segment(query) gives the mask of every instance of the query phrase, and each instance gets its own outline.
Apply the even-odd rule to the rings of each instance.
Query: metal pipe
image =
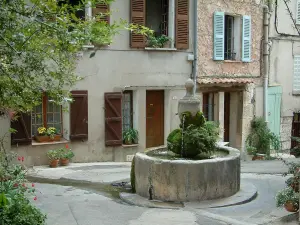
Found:
[[[264,12],[263,29],[264,33],[263,52],[263,62],[264,66],[263,83],[263,115],[265,122],[268,122],[268,84],[269,64],[269,6],[265,5],[263,5]]]
[[[193,26],[194,24],[193,31],[194,29],[193,46],[194,57],[193,64],[193,78],[194,86],[193,93],[195,97],[197,86],[197,68],[198,50],[198,30],[197,32],[198,24],[198,19],[197,0],[194,0],[194,4],[193,8],[194,10],[194,21]]]
[[[169,8],[169,18],[168,18],[170,22],[169,31],[169,36],[171,39],[171,46],[169,47],[174,48],[175,46],[175,0],[170,0],[169,3],[170,7]]]

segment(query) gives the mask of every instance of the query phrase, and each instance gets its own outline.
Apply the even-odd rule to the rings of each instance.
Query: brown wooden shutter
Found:
[[[145,16],[146,4],[145,0],[131,0],[131,23],[145,26]],[[146,40],[144,35],[138,34],[136,34],[132,32],[131,35],[130,42],[130,46],[133,48],[144,48],[146,44]]]
[[[96,7],[92,9],[92,13],[94,17],[95,16],[100,13],[108,13],[110,9],[109,4],[105,4],[101,3],[103,4],[96,4]],[[109,25],[110,23],[110,16],[108,15],[106,15],[102,17],[101,20],[102,21],[106,21]]]
[[[70,107],[70,121],[71,125],[70,130],[70,139],[73,140],[81,140],[88,139],[88,91],[71,91],[72,96],[73,100]]]
[[[27,113],[21,113],[17,115],[17,119],[11,121],[11,128],[15,129],[17,132],[11,134],[11,144],[22,144],[26,145],[27,144],[31,144],[32,140],[31,125],[31,113],[25,114]]]
[[[189,47],[189,0],[176,0],[176,24],[175,22],[176,30],[176,42],[175,40],[176,48],[179,49],[188,49]]]
[[[122,93],[120,92],[113,92],[109,93],[105,93],[105,142],[106,146],[118,146],[122,145]]]

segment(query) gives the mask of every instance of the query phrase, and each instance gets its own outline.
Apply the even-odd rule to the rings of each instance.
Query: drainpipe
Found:
[[[194,7],[193,5],[194,13],[194,18],[193,29],[194,33],[193,42],[193,50],[194,54],[193,67],[193,79],[194,85],[193,94],[195,97],[197,85],[197,64],[198,52],[197,54],[198,48],[198,37],[197,39],[198,34],[197,30],[198,26],[198,17],[197,4],[198,0],[194,0]]]
[[[264,33],[263,52],[263,61],[264,65],[263,78],[263,115],[265,122],[268,122],[268,84],[269,64],[269,18],[269,8],[267,5],[263,5],[264,12],[263,29]]]

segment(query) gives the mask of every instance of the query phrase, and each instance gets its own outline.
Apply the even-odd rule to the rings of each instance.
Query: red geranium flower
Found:
[[[36,184],[32,183],[32,187],[35,187],[35,185]]]
[[[21,161],[21,157],[19,155],[18,160],[19,161]]]
[[[15,182],[14,187],[18,187],[18,184],[16,183]]]
[[[22,156],[21,160],[22,158],[22,163],[24,160],[24,156]]]
[[[69,147],[67,143],[65,146],[66,149],[69,149]]]
[[[34,198],[34,201],[38,200],[37,199],[36,195]]]

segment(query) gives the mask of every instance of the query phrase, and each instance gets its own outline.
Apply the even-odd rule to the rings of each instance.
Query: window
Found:
[[[150,0],[146,1],[146,26],[153,30],[154,30],[154,34],[155,36],[168,35],[168,16],[169,4],[169,0]]]
[[[296,95],[300,94],[300,55],[295,55],[294,58],[294,69],[293,84],[292,91],[293,89],[293,94]]]
[[[133,32],[131,33],[130,44],[131,48],[144,48],[147,44],[148,47],[157,48],[156,45],[160,48],[171,48],[175,47],[178,49],[189,49],[189,0],[176,0],[174,4],[170,4],[169,0],[131,0],[131,22],[139,25],[146,26],[154,30],[154,34],[155,38],[151,39],[147,42],[144,36]],[[169,36],[169,38],[161,37],[163,35]]]
[[[232,16],[226,15],[225,18],[225,38],[224,55],[224,59],[227,60],[235,60],[236,57],[235,56],[236,54],[234,50],[234,22],[235,18]]]
[[[131,128],[133,128],[133,114],[132,95],[132,91],[125,91],[123,92],[122,105],[122,116],[123,114],[122,123],[122,130],[125,131]]]
[[[81,0],[59,0],[58,3],[59,6],[61,6],[65,4],[67,4],[71,6],[75,7],[83,3],[82,2]],[[82,9],[77,10],[74,12],[76,17],[83,20],[85,19],[85,8],[86,7],[82,6]]]
[[[202,110],[205,118],[209,121],[214,121],[214,93],[203,93],[203,108]]]
[[[62,133],[62,111],[61,106],[56,104],[49,99],[47,95],[44,95],[43,98],[42,104],[35,107],[32,112],[32,123],[31,121],[32,127],[32,136],[36,135],[38,127],[39,127],[43,126],[47,128],[51,127],[55,127],[57,131],[57,133]]]
[[[223,12],[215,12],[214,17],[214,60],[237,60],[245,62],[251,62],[251,16],[240,16],[227,14]]]

